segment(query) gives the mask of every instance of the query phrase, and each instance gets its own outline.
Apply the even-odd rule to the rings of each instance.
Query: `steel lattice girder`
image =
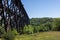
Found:
[[[21,28],[23,31],[24,25],[28,25],[30,22],[29,23],[29,18],[22,4],[21,0],[0,0],[0,25],[2,26],[3,23],[6,31],[10,29],[14,29],[13,28],[17,29],[18,32],[20,32]],[[16,3],[17,3],[17,4],[16,5]]]

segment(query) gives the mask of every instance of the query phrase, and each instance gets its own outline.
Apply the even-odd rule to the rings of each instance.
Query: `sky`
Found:
[[[22,0],[23,5],[30,19],[31,18],[39,18],[46,17],[50,17],[55,18],[60,17],[60,0]]]

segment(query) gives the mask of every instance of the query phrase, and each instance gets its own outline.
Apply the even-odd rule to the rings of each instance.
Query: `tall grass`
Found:
[[[42,33],[38,33],[27,35],[22,35],[20,36],[15,38],[15,40],[60,40],[60,32],[40,32]]]

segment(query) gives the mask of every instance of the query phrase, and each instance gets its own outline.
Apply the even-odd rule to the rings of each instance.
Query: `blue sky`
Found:
[[[35,18],[48,17],[54,17],[52,18],[56,17],[54,18],[59,17],[60,17],[60,0],[22,0],[22,2],[29,17],[30,18]]]

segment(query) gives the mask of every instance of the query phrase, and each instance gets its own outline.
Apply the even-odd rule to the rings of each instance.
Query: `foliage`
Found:
[[[33,32],[35,33],[39,32],[40,28],[39,26],[35,26],[32,28],[34,28]]]
[[[50,18],[47,17],[43,18],[34,18],[30,19],[30,25],[36,26],[40,26],[40,24],[44,24],[48,22],[51,22],[49,23],[53,22],[53,18]]]
[[[34,32],[37,32],[38,29],[39,32],[43,31],[41,32],[46,31],[60,31],[60,18],[50,18],[47,17],[43,18],[34,18],[30,19],[30,26],[31,24],[34,28]]]
[[[4,27],[5,26],[0,26],[0,37],[1,37],[6,33]]]
[[[3,38],[5,40],[14,40],[15,36],[17,36],[19,34],[15,29],[11,30],[10,30],[7,32],[5,31],[4,26],[0,26],[0,38]]]
[[[53,30],[58,31],[60,31],[60,18],[55,18],[54,22],[53,23]]]
[[[30,25],[27,26],[26,24],[23,31],[25,32],[23,33],[29,34],[33,33],[33,27]]]
[[[60,18],[34,18],[30,19],[30,25],[25,25],[24,29],[22,30],[24,34],[31,34],[40,32],[51,31],[60,31]],[[7,32],[6,33],[3,26],[0,26],[0,37],[2,37],[6,39],[7,40],[14,40],[15,36],[18,35],[20,34],[14,29],[11,31],[11,30]]]
[[[60,18],[49,18],[45,17],[47,18],[34,18],[30,19],[30,25],[29,26],[25,26],[24,29],[24,33],[31,34],[29,33],[34,33],[47,31],[60,31]]]
[[[14,29],[13,31],[9,30],[9,31],[5,33],[7,34],[4,34],[3,38],[6,40],[14,40],[16,38],[14,37],[18,35],[18,34],[16,30]]]

